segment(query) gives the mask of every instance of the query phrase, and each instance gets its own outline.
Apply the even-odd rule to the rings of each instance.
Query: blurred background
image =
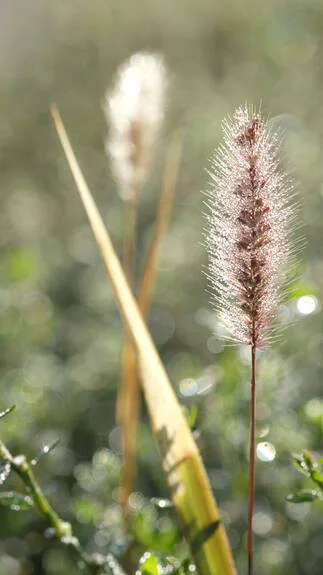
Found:
[[[1,196],[0,321],[1,390],[0,411],[16,403],[17,411],[1,422],[1,436],[14,452],[32,457],[45,445],[61,440],[55,450],[40,462],[36,473],[46,493],[62,516],[71,521],[85,548],[122,555],[127,539],[117,498],[120,463],[120,434],[114,419],[123,340],[122,325],[102,263],[51,122],[48,104],[57,102],[84,172],[100,208],[119,254],[122,246],[124,208],[104,150],[107,129],[102,110],[102,99],[120,64],[138,49],[163,52],[169,75],[165,124],[149,179],[140,198],[138,271],[144,260],[152,229],[167,147],[174,129],[182,131],[183,157],[170,226],[163,244],[149,325],[180,400],[188,409],[197,406],[196,435],[226,525],[239,572],[245,573],[248,481],[249,349],[223,346],[206,290],[203,201],[201,191],[207,187],[206,163],[221,138],[221,119],[239,104],[262,102],[262,110],[286,131],[285,162],[297,180],[304,234],[307,240],[298,283],[281,316],[287,327],[277,344],[259,355],[257,482],[255,526],[256,572],[265,575],[322,575],[323,506],[319,503],[287,504],[286,495],[305,483],[291,463],[291,453],[307,448],[318,456],[323,455],[323,334],[321,302],[323,294],[323,112],[323,3],[318,0],[274,0],[267,2],[241,0],[115,1],[58,0],[50,3],[27,0],[0,0],[0,192]],[[171,509],[161,509],[150,501],[152,497],[169,497],[154,439],[143,408],[138,446],[139,473],[131,503],[136,518],[134,558],[149,548],[162,556],[186,553]],[[71,554],[43,535],[47,525],[35,510],[19,513],[0,507],[0,575],[71,575],[81,572]],[[24,488],[13,476],[3,488]]]

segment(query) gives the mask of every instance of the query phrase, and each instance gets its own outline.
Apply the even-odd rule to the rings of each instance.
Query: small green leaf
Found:
[[[312,480],[322,489],[323,489],[323,474],[321,473],[316,469],[312,472],[311,476]]]
[[[292,456],[293,461],[299,471],[304,472],[304,466],[302,454],[299,454],[293,453]]]
[[[6,480],[9,475],[11,470],[11,466],[10,463],[7,462],[1,465],[0,466],[0,485],[2,485]]]
[[[0,412],[0,419],[4,417],[16,409],[16,407],[17,406],[13,405],[12,406],[8,408],[2,412]]]
[[[316,465],[311,455],[308,451],[304,450],[301,454],[292,454],[293,459],[294,463],[299,471],[308,477],[310,477],[313,470],[315,469]]]
[[[33,507],[33,499],[29,496],[25,496],[15,492],[11,491],[9,492],[0,492],[0,504],[8,507],[12,510],[17,511],[21,511],[28,510]]]
[[[192,429],[195,427],[198,413],[198,409],[196,405],[192,405],[191,407],[187,418],[190,429]]]
[[[319,493],[315,490],[306,489],[302,489],[297,492],[293,494],[288,495],[287,497],[287,501],[294,503],[312,502],[313,501],[319,498],[320,498]]]
[[[304,462],[308,470],[311,471],[316,467],[316,464],[310,452],[306,450],[304,450],[303,453],[302,452]]]
[[[146,552],[141,558],[139,563],[140,567],[140,573],[143,575],[159,575],[159,571],[158,564],[157,560],[155,556],[149,552]]]

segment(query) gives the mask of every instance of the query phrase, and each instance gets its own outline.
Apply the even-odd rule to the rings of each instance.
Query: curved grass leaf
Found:
[[[319,489],[323,489],[323,474],[316,469],[316,470],[313,471],[311,475],[311,479],[321,488]]]

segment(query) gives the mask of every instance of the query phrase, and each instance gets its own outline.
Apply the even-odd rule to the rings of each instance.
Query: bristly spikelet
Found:
[[[138,53],[133,55],[120,68],[117,75],[117,80],[113,90],[107,92],[103,106],[105,115],[110,127],[110,133],[106,143],[106,150],[110,155],[115,176],[120,185],[121,195],[126,199],[131,199],[126,196],[135,192],[145,179],[158,133],[164,115],[164,96],[166,80],[166,73],[162,58],[157,55],[146,53]]]
[[[209,193],[209,227],[207,235],[207,246],[209,257],[209,277],[216,307],[233,340],[257,347],[266,344],[270,338],[279,303],[286,280],[286,272],[292,251],[291,233],[294,214],[293,184],[280,168],[280,135],[272,131],[259,112],[245,106],[236,110],[232,118],[223,122],[224,142],[219,148],[212,162],[210,172],[212,187]]]

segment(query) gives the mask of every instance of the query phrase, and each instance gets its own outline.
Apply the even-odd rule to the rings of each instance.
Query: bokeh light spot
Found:
[[[297,309],[300,315],[309,315],[313,313],[314,313],[318,306],[318,301],[316,297],[312,295],[306,295],[300,297],[297,302]]]
[[[264,536],[268,534],[272,528],[273,526],[273,522],[272,518],[268,513],[260,512],[256,512],[254,516],[253,525],[253,532],[260,536]]]
[[[198,386],[196,380],[195,380],[191,378],[185,378],[179,383],[180,392],[183,396],[188,397],[192,396],[196,394],[198,390]]]

